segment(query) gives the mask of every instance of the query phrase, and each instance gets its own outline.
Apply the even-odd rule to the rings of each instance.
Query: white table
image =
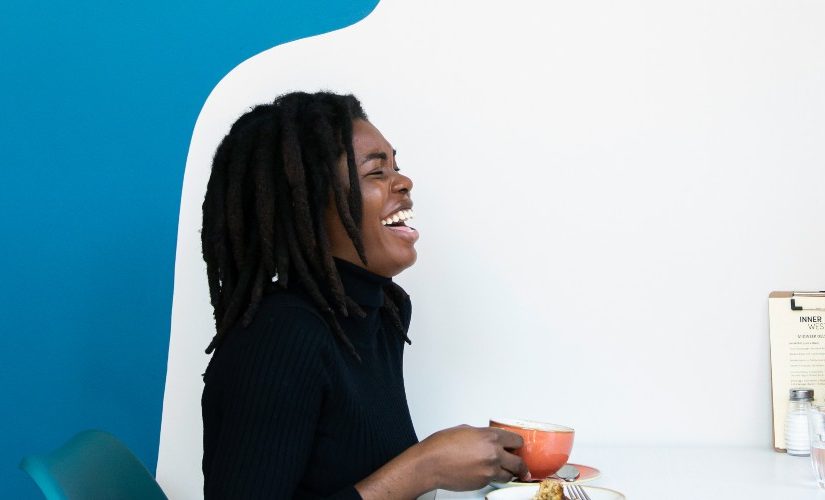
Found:
[[[717,447],[713,448],[631,448],[627,447],[601,448],[577,446],[569,462],[584,464],[598,468],[602,476],[586,484],[606,487],[624,493],[629,500],[681,500],[714,499],[735,500],[742,499],[765,500],[825,500],[825,491],[817,487],[809,457],[796,457],[778,453],[766,448]],[[437,500],[456,498],[483,499],[488,488],[472,492],[437,491]]]

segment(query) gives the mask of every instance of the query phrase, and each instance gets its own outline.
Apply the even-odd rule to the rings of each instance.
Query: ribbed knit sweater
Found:
[[[384,299],[383,288],[390,280],[343,261],[336,261],[346,292],[367,313],[365,318],[339,318],[340,324],[360,355],[360,362],[337,340],[308,297],[301,292],[280,290],[265,296],[251,326],[233,330],[214,354],[206,372],[202,404],[204,431],[204,493],[206,499],[308,498],[360,499],[353,485],[417,442],[405,395],[402,368],[404,342],[380,312]],[[408,300],[400,310],[405,331],[409,324],[411,308]]]

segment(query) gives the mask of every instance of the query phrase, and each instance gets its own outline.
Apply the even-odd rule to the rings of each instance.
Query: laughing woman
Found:
[[[470,490],[526,473],[522,460],[508,451],[521,446],[521,437],[498,429],[461,426],[441,431],[419,442],[413,429],[404,388],[402,360],[411,311],[409,296],[391,279],[415,263],[418,232],[408,224],[413,215],[412,180],[400,172],[392,146],[368,120],[356,97],[324,93],[291,93],[251,110],[237,121],[216,151],[203,208],[202,242],[217,333],[206,351],[214,353],[206,372],[202,404],[204,427],[204,490],[206,498],[288,498],[391,499],[413,498],[432,489]]]

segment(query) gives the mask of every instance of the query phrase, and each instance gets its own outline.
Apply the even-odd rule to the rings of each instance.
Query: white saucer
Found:
[[[574,481],[566,483],[571,484],[586,482],[598,478],[601,474],[599,470],[593,467],[579,464],[573,464],[569,464],[576,467],[580,470],[580,476]],[[522,486],[538,484],[541,481],[525,482],[515,480],[505,483],[493,482],[489,485],[498,489],[516,486]]]

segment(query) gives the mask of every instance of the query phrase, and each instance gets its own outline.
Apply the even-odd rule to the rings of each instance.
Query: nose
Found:
[[[393,192],[397,192],[402,194],[406,194],[410,192],[413,187],[413,180],[397,171],[396,178],[393,184]]]

